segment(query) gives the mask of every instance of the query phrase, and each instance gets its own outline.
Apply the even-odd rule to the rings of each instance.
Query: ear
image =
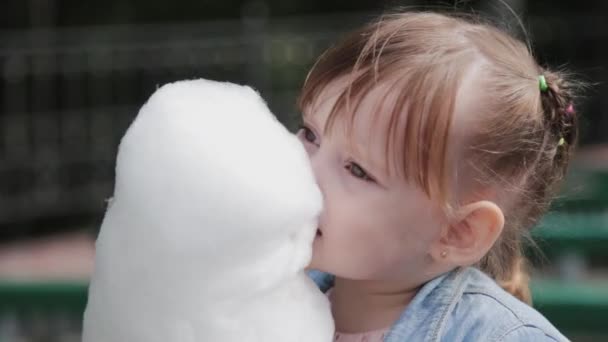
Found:
[[[442,232],[439,240],[433,247],[431,254],[435,260],[442,260],[456,266],[467,266],[475,264],[488,252],[500,235],[504,226],[504,216],[502,210],[493,202],[484,200],[472,203],[464,206],[459,209],[454,219],[446,226]]]

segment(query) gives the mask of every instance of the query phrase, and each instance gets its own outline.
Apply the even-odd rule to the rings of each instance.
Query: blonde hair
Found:
[[[464,17],[425,12],[408,12],[386,15],[354,32],[320,56],[308,75],[297,104],[303,112],[318,98],[328,84],[341,77],[347,77],[348,83],[340,92],[327,121],[329,127],[340,116],[352,124],[362,99],[380,83],[388,84],[397,96],[392,107],[385,146],[389,159],[395,162],[408,182],[418,185],[431,198],[438,199],[448,211],[452,206],[449,192],[451,168],[447,155],[449,135],[459,86],[474,64],[483,62],[482,77],[479,81],[479,101],[483,106],[479,113],[475,113],[476,125],[467,138],[466,155],[468,166],[474,169],[475,183],[480,188],[491,188],[502,195],[501,208],[506,216],[503,232],[487,255],[479,262],[478,267],[491,276],[512,294],[529,303],[530,299],[522,242],[545,210],[566,171],[570,155],[576,143],[577,131],[576,116],[566,109],[574,97],[572,83],[566,81],[563,74],[540,67],[525,44],[493,26]],[[538,75],[544,75],[549,89],[540,92]],[[402,120],[404,113],[411,113]]]

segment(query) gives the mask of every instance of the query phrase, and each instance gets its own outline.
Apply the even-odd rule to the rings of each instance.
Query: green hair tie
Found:
[[[544,75],[539,75],[538,77],[539,83],[539,87],[541,91],[541,92],[545,92],[548,90],[548,86],[545,78]]]
[[[558,147],[559,145],[560,147],[564,145],[565,143],[565,139],[562,137],[561,137],[558,143]]]

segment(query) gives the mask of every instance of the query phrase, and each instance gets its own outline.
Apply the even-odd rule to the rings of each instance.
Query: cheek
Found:
[[[353,250],[361,250],[373,258],[381,259],[388,263],[395,263],[409,261],[416,258],[421,258],[425,256],[431,243],[440,235],[440,225],[434,212],[429,206],[415,204],[405,207],[401,205],[393,207],[388,203],[378,202],[378,205],[371,205],[366,208],[358,208],[346,223],[351,228],[340,233],[346,235],[345,239],[351,241]],[[339,228],[345,229],[345,225]]]
[[[341,250],[349,250],[353,248],[358,248],[365,247],[365,241],[375,237],[373,228],[377,226],[377,222],[374,222],[374,218],[370,217],[370,212],[363,202],[357,199],[361,197],[349,196],[344,190],[330,189],[325,189],[324,194],[325,198],[324,207],[320,220],[320,225],[323,232],[323,238],[327,244],[334,248]]]
[[[439,237],[442,225],[441,216],[437,211],[434,205],[423,200],[414,200],[416,201],[405,202],[403,208],[395,212],[399,213],[393,217],[394,227],[392,236],[394,240],[398,241],[402,244],[419,251],[427,251],[430,244]]]
[[[368,241],[373,241],[377,243],[379,247],[377,253],[383,254],[387,260],[397,260],[414,258],[418,255],[426,254],[428,243],[431,238],[430,230],[428,228],[428,222],[420,215],[420,211],[410,210],[378,211],[379,214],[376,220],[377,224],[370,228],[370,236],[367,237]]]
[[[425,205],[417,203],[403,207],[404,198],[400,197],[398,203],[383,197],[376,197],[372,192],[355,196],[335,190],[328,194],[321,220],[322,237],[315,241],[315,258],[317,265],[326,271],[346,277],[364,279],[385,278],[394,276],[419,272],[426,259],[429,244],[435,237],[433,214]]]
[[[382,254],[386,248],[401,243],[406,239],[402,222],[396,217],[391,216],[380,206],[373,205],[373,201],[361,201],[359,196],[344,196],[339,200],[329,200],[322,216],[322,225],[324,237],[329,244],[354,258],[370,260],[371,256]]]

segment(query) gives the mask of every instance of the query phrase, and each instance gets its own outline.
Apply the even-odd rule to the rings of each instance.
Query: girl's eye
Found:
[[[356,163],[352,162],[350,162],[350,163],[346,165],[346,169],[350,171],[351,174],[355,177],[365,181],[372,182],[375,180],[370,176],[367,173],[361,166]]]
[[[303,137],[307,142],[315,144],[317,138],[314,132],[306,126],[304,124],[300,124],[299,129],[299,133],[300,131]]]

